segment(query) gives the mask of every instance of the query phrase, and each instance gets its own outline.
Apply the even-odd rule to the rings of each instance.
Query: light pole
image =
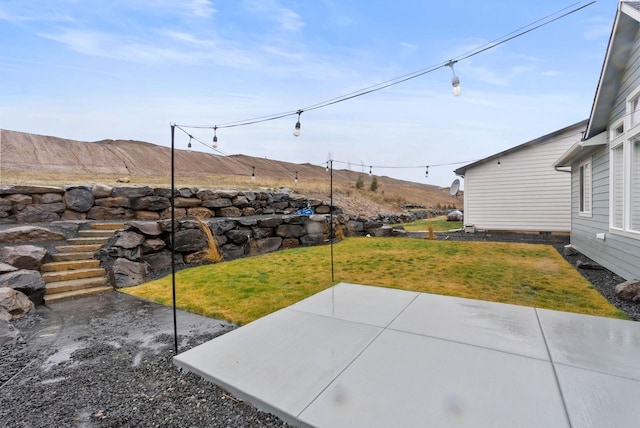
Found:
[[[176,356],[178,352],[177,323],[176,312],[176,298],[175,275],[175,206],[174,202],[175,192],[175,151],[174,147],[175,143],[175,125],[173,122],[171,125],[171,255],[172,289],[173,315],[174,341],[174,352]]]

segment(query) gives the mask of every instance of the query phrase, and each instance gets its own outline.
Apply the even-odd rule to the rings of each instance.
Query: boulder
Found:
[[[63,202],[63,197],[61,194],[55,193],[44,193],[46,194],[39,195],[35,195],[34,198],[34,202],[41,204],[46,204]]]
[[[19,269],[16,267],[5,263],[1,263],[0,261],[0,274],[17,271]]]
[[[227,207],[221,208],[217,210],[216,211],[217,216],[222,217],[240,217],[242,213],[240,209],[236,207],[230,206],[231,207]]]
[[[640,280],[636,279],[632,279],[616,285],[615,290],[616,294],[622,299],[636,302],[636,301],[640,301]]]
[[[90,188],[82,186],[84,187],[80,187],[70,188],[64,195],[64,201],[68,209],[79,212],[88,212],[92,207],[94,203],[94,197]]]
[[[146,236],[160,236],[162,233],[160,226],[157,222],[150,221],[146,222],[138,221],[132,221],[127,224],[131,230],[134,230],[139,232]]]
[[[227,237],[231,240],[231,242],[237,245],[240,245],[248,241],[252,234],[252,230],[242,229],[236,230],[231,230],[226,233]]]
[[[87,214],[86,213],[82,213],[70,210],[65,210],[65,211],[61,216],[61,220],[65,221],[80,220],[85,220],[87,216]]]
[[[130,187],[117,187],[113,188],[112,193],[112,197],[118,197],[135,198],[153,195],[155,190],[147,186],[132,186]]]
[[[299,225],[293,225],[285,224],[277,227],[276,233],[277,235],[284,238],[299,238],[305,234],[304,228]]]
[[[115,281],[115,287],[118,288],[129,287],[138,285],[144,282],[148,271],[148,264],[135,262],[122,258],[117,258],[112,267],[112,270]]]
[[[222,219],[216,220],[207,221],[207,224],[215,236],[222,235],[236,227],[236,222],[232,220],[226,219]]]
[[[32,194],[55,193],[62,193],[65,191],[59,187],[47,186],[25,185],[14,185],[0,188],[0,194],[6,195],[13,194]]]
[[[250,243],[250,254],[254,255],[277,251],[283,243],[283,239],[279,237],[270,237],[268,238],[252,240]]]
[[[21,269],[16,271],[7,273],[0,275],[0,287],[8,287],[24,293],[34,304],[39,305],[44,303],[45,287],[45,283],[40,272],[33,270],[25,270]]]
[[[225,198],[218,198],[214,199],[206,199],[202,201],[202,206],[209,208],[219,208],[230,207],[233,205],[231,199]]]
[[[132,210],[125,208],[120,207],[114,208],[94,206],[95,207],[91,208],[87,214],[87,219],[98,220],[123,220],[130,219],[134,218],[134,214]]]
[[[321,245],[327,243],[328,239],[328,235],[322,234],[315,234],[313,235],[305,235],[300,237],[299,241],[302,246],[310,246]]]
[[[204,207],[195,207],[193,208],[188,208],[187,211],[187,216],[201,219],[214,217],[214,213],[209,209]]]
[[[221,248],[224,260],[231,260],[239,258],[244,256],[244,249],[234,244],[229,243],[222,246]]]
[[[47,250],[42,247],[31,245],[21,245],[19,246],[9,246],[0,248],[0,258],[2,261],[19,269],[35,270],[39,271],[44,258],[47,254]]]
[[[61,209],[60,213],[64,212],[64,204],[60,203],[61,204],[46,204],[28,205],[26,206],[15,214],[16,221],[19,223],[47,223],[60,220],[60,216],[56,211]],[[49,205],[54,205],[54,207],[50,207]]]
[[[23,293],[12,288],[6,287],[2,287],[0,290],[0,319],[7,321],[19,318],[34,308],[34,303]]]
[[[147,239],[143,242],[142,247],[143,254],[155,253],[165,248],[166,244],[162,239],[154,238],[151,239]]]
[[[456,221],[458,222],[463,221],[463,214],[461,211],[457,210],[453,210],[447,214],[447,221]]]
[[[160,252],[154,253],[144,256],[144,260],[147,264],[150,271],[163,271],[169,269],[171,266],[171,251],[162,251]]]
[[[207,241],[204,234],[199,229],[188,229],[184,230],[176,231],[175,236],[174,251],[179,252],[194,252],[199,251],[207,247]]]
[[[8,243],[36,242],[41,241],[57,241],[64,240],[65,236],[61,233],[55,232],[43,227],[33,226],[21,226],[12,228],[0,231],[0,242]]]
[[[176,197],[174,200],[174,206],[177,207],[186,208],[190,208],[199,207],[201,204],[203,202],[196,198],[182,197]]]
[[[114,246],[120,247],[126,249],[133,249],[141,245],[144,241],[144,236],[143,236],[132,231],[124,231],[119,233],[118,238],[114,244]]]
[[[307,222],[305,226],[306,232],[308,234],[313,234],[328,233],[329,231],[329,225],[323,217],[323,222],[311,221]]]
[[[96,198],[106,198],[111,196],[113,188],[109,186],[100,184],[97,184],[92,187],[92,193],[95,199]]]
[[[118,207],[131,208],[130,199],[125,197],[105,197],[103,198],[95,199],[95,205],[103,207]]]
[[[134,214],[134,218],[137,220],[146,221],[159,220],[161,215],[157,212],[151,211],[135,211]]]
[[[166,197],[151,195],[132,199],[131,205],[134,210],[159,211],[161,211],[171,206],[170,200]]]
[[[259,219],[258,221],[258,225],[259,227],[270,228],[274,228],[282,224],[283,224],[283,219],[279,217],[267,217],[269,218]]]

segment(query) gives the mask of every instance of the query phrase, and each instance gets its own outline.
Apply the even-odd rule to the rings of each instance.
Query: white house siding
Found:
[[[490,160],[471,166],[464,173],[464,188],[465,225],[472,225],[479,230],[555,232],[569,232],[571,228],[571,173],[556,171],[552,166],[557,159],[582,137],[583,126],[574,126],[554,138],[529,145],[524,144],[522,149],[511,151],[497,158],[493,156]]]

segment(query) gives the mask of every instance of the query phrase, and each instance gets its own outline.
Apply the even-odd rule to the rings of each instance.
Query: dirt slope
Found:
[[[107,140],[92,142],[85,142],[2,129],[0,133],[0,185],[5,186],[13,184],[37,184],[62,185],[76,183],[99,183],[115,185],[118,179],[127,178],[130,184],[170,187],[169,173],[171,164],[171,153],[170,148],[146,142],[127,140]],[[175,150],[175,162],[176,186],[193,186],[205,188],[234,188],[239,189],[288,187],[308,196],[326,200],[329,196],[329,175],[324,167],[307,164],[297,164],[243,155],[221,156],[207,153]],[[402,204],[424,205],[428,207],[445,206],[462,208],[462,195],[456,198],[449,196],[449,189],[382,176],[375,176],[378,182],[377,192],[369,191],[372,177],[344,169],[333,169],[333,193],[336,203],[349,212],[371,215],[382,212],[399,211]],[[365,188],[356,190],[355,183],[359,176],[363,178]],[[254,166],[257,180],[249,180]],[[297,171],[299,184],[293,183]]]

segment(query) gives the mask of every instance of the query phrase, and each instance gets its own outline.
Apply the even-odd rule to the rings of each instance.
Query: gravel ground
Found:
[[[9,323],[0,323],[0,420],[4,426],[25,427],[73,426],[82,427],[127,427],[152,426],[173,427],[286,427],[285,423],[276,417],[235,399],[221,389],[193,374],[180,370],[173,365],[173,321],[171,309],[118,292],[108,292],[97,295],[67,300],[40,307],[22,319]],[[178,311],[179,352],[184,351],[236,328],[228,323]],[[575,266],[578,261],[591,262],[581,254],[566,256],[563,250],[569,237],[515,234],[439,233],[438,239],[543,243],[553,245],[568,262]],[[634,320],[640,321],[640,305],[623,301],[616,296],[612,288],[624,280],[605,269],[579,269],[580,273],[596,287],[604,297]]]
[[[20,427],[155,427],[284,427],[288,425],[276,417],[237,400],[223,390],[193,374],[178,369],[171,361],[174,354],[173,321],[171,309],[117,292],[107,292],[98,295],[72,299],[42,307],[9,325],[0,325],[0,420],[3,426]],[[179,352],[184,351],[235,328],[227,323],[178,311]]]

